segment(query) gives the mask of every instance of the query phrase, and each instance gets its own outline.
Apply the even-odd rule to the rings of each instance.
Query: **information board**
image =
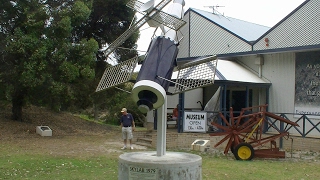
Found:
[[[308,114],[310,118],[315,118],[320,119],[320,111],[319,107],[320,101],[320,62],[319,64],[320,56],[320,51],[313,51],[315,52],[310,52],[296,53],[296,62],[295,93],[295,114],[299,114],[294,117],[299,117],[300,114]]]
[[[208,113],[204,112],[185,111],[184,114],[184,132],[206,132],[206,126],[207,114]]]

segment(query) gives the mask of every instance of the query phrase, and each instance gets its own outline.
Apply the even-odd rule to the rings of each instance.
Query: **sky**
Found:
[[[234,18],[270,27],[272,27],[280,21],[301,4],[306,0],[185,0],[186,6],[185,4],[184,10],[187,11],[190,7],[193,8],[207,11],[212,13],[213,9],[205,6],[221,6],[215,8],[219,13],[225,15],[225,16]],[[140,30],[140,38],[137,43],[138,45],[137,49],[141,51],[140,54],[144,54],[148,47],[149,43],[146,39],[151,39],[153,33],[155,29],[147,26],[149,25],[144,25]],[[142,2],[146,2],[149,0],[139,0]],[[162,0],[155,0],[156,4]]]

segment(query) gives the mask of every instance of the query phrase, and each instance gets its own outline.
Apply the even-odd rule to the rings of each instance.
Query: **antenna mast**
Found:
[[[207,7],[212,9],[212,13],[215,14],[222,14],[216,10],[218,9],[216,8],[220,7],[224,7],[226,6],[221,6],[217,5],[215,6],[205,6],[203,7]]]

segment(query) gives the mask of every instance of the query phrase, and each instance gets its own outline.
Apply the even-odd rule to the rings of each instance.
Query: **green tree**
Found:
[[[42,104],[49,104],[58,111],[64,103],[72,98],[72,84],[85,80],[94,78],[95,74],[94,70],[96,57],[95,56],[98,49],[98,43],[93,39],[82,39],[78,41],[74,41],[72,37],[72,32],[75,27],[80,26],[83,22],[87,20],[91,12],[90,7],[93,2],[87,1],[54,1],[51,3],[48,1],[29,0],[27,1],[0,1],[5,6],[1,6],[1,39],[6,44],[1,49],[3,59],[1,62],[1,82],[6,85],[6,91],[10,92],[12,104],[12,114],[14,120],[22,120],[22,107],[27,102]]]
[[[92,14],[91,12],[90,16],[87,21],[77,28],[74,32],[74,36],[80,39],[84,38],[88,39],[93,38],[99,43],[100,50],[106,44],[110,44],[126,30],[128,29],[135,16],[135,12],[126,6],[126,3],[130,0],[94,0],[93,3]],[[121,49],[116,49],[115,54],[115,58],[113,60],[121,62],[131,58],[138,55],[136,50],[136,43],[139,37],[139,33],[138,31],[130,37],[120,46],[125,48],[134,49],[130,51]],[[110,66],[105,60],[109,58],[104,55],[102,51],[97,53],[96,74],[96,79],[95,83],[97,84],[101,77],[106,67]]]
[[[12,103],[12,109],[13,119],[18,120],[22,120],[22,108],[25,103],[31,103],[37,105],[47,105],[56,110],[67,109],[73,106],[85,108],[93,102],[88,96],[94,93],[95,88],[104,70],[108,65],[105,60],[107,57],[97,50],[102,47],[105,43],[110,43],[129,27],[131,21],[134,16],[134,12],[125,6],[128,0],[56,0],[52,1],[46,0],[40,0],[12,1],[0,0],[1,4],[0,9],[0,53],[1,57],[0,62],[0,94],[3,98],[10,99]],[[116,60],[122,61],[137,55],[137,51],[130,51],[116,50]],[[138,32],[128,39],[122,46],[128,48],[135,48],[135,44],[140,33]],[[112,98],[112,94],[108,94],[108,98]]]
[[[135,12],[126,6],[126,3],[130,0],[94,0],[93,5],[93,9],[87,22],[82,24],[74,33],[74,37],[83,38],[90,39],[88,38],[93,38],[97,40],[101,49],[106,43],[111,43],[126,30],[128,29],[132,21],[135,16]],[[98,93],[91,92],[90,97],[95,109],[95,113],[97,116],[98,109],[106,109],[112,114],[118,110],[113,110],[116,102],[118,106],[119,102],[115,99],[121,94],[121,98],[122,102],[131,102],[131,97],[127,94],[116,89],[105,91]],[[121,62],[131,58],[138,55],[136,50],[136,42],[139,37],[139,33],[138,31],[130,37],[120,46],[125,48],[134,49],[130,51],[121,49],[117,49],[115,52],[115,59],[112,60]],[[104,61],[110,57],[104,56],[103,52],[98,52],[97,55],[96,69],[95,70],[96,74],[95,81],[91,85],[93,91],[94,91],[104,71],[110,65]],[[132,91],[129,88],[128,91]]]
[[[146,119],[145,118],[145,114],[143,114],[138,110],[138,106],[136,104],[133,100],[130,93],[127,93],[132,90],[134,83],[131,83],[134,82],[137,76],[137,73],[134,73],[132,79],[133,79],[132,82],[128,82],[125,83],[121,85],[117,86],[118,88],[111,88],[101,92],[93,94],[92,97],[99,106],[97,107],[100,108],[104,113],[102,114],[107,114],[106,119],[106,123],[119,125],[119,121],[122,114],[120,111],[123,107],[126,107],[131,114],[133,115],[137,126],[141,126],[144,125]],[[110,98],[111,93],[112,94],[112,98]],[[122,89],[123,90],[119,90],[119,88]]]

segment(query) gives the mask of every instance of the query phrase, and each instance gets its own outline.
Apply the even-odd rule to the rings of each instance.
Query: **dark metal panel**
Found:
[[[167,91],[170,83],[169,81],[162,79],[163,78],[168,79],[171,79],[172,73],[172,71],[175,65],[175,59],[178,52],[177,46],[170,40],[163,37],[158,37],[151,42],[150,50],[147,52],[149,52],[147,56],[143,62],[140,72],[137,78],[137,81],[144,80],[150,80],[159,84]],[[163,77],[161,78],[157,78],[159,77],[157,76]]]

